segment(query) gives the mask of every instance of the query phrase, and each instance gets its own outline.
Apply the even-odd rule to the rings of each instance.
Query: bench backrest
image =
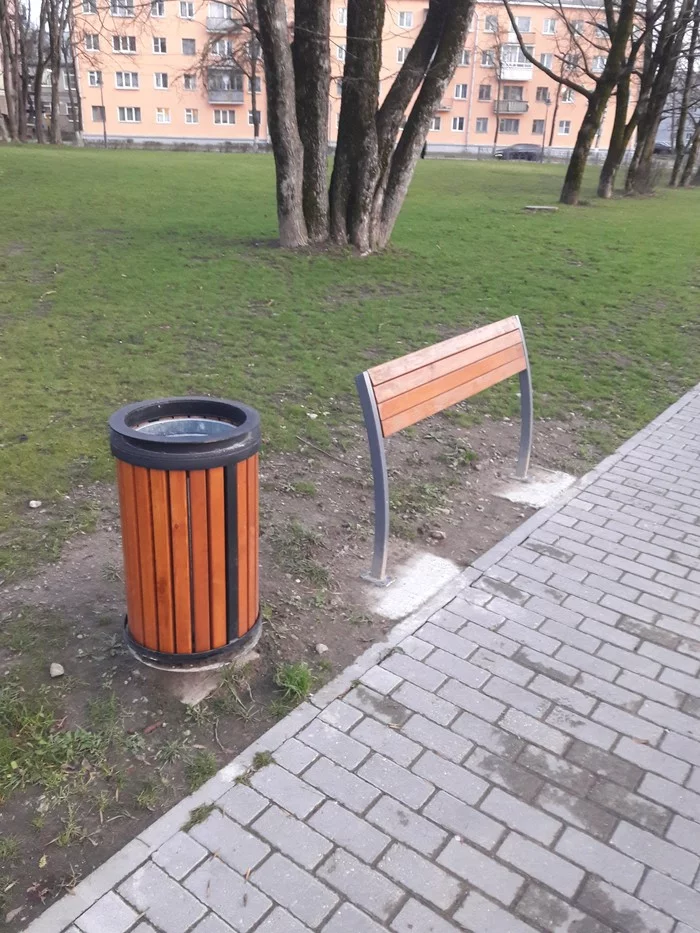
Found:
[[[369,369],[368,374],[376,400],[383,436],[388,437],[396,432],[527,369],[527,357],[522,328],[516,315]]]

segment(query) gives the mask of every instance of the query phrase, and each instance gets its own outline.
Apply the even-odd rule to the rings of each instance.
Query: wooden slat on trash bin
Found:
[[[208,513],[207,488],[207,473],[203,470],[189,472],[189,500],[191,547],[192,610],[193,614],[194,651],[199,652],[211,650],[209,558]]]
[[[155,556],[155,577],[157,596],[157,610],[158,650],[165,653],[175,653],[172,559],[168,475],[165,471],[151,470],[150,475],[152,518],[153,552]]]
[[[138,551],[140,571],[142,615],[143,621],[143,643],[145,647],[155,650],[159,649],[156,591],[156,573],[154,561],[154,537],[152,519],[151,492],[148,469],[141,467],[133,467],[138,535]]]
[[[144,644],[143,616],[141,600],[141,580],[139,559],[138,529],[133,465],[118,460],[117,465],[118,488],[121,505],[121,522],[128,623],[130,633],[135,641],[140,645]]]
[[[209,562],[210,584],[211,649],[222,647],[228,642],[227,630],[226,534],[225,513],[224,468],[220,467],[207,471]]]
[[[248,629],[249,598],[248,587],[248,570],[249,566],[248,553],[248,474],[247,461],[236,463],[237,536],[238,560],[238,629],[237,636],[241,637]]]
[[[170,504],[170,522],[172,549],[172,564],[175,630],[175,651],[179,654],[192,653],[193,638],[192,628],[189,515],[187,477],[186,471],[169,471],[168,477]]]

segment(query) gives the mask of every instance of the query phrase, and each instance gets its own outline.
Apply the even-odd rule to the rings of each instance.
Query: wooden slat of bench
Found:
[[[518,344],[477,361],[468,366],[463,367],[394,397],[379,405],[379,411],[382,422],[400,413],[472,382],[477,378],[512,362],[520,361],[520,370],[527,368],[522,346]]]
[[[436,380],[441,377],[454,372],[509,348],[522,346],[522,337],[519,330],[514,330],[473,347],[448,356],[379,385],[374,388],[376,400],[379,405],[397,396]]]
[[[478,393],[519,372],[524,370],[522,357],[511,361],[500,367],[484,374],[469,382],[404,411],[394,416],[382,421],[382,429],[384,437],[388,437],[396,432],[446,408]]]
[[[450,339],[372,368],[368,371],[371,382],[375,388],[384,383],[464,350],[486,342],[506,333],[519,329],[519,320],[515,315],[481,328]]]

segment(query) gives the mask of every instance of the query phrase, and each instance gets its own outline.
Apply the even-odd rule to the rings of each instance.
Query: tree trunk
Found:
[[[700,123],[698,123],[695,128],[693,135],[690,142],[686,163],[680,178],[680,187],[687,187],[691,184],[691,180],[694,174],[698,161],[698,157],[700,154]]]
[[[587,110],[580,127],[568,166],[560,197],[560,203],[571,205],[578,205],[581,187],[588,157],[608,98],[595,91],[589,100]]]
[[[295,0],[295,30],[293,46],[297,122],[304,153],[303,188],[303,207],[309,238],[313,242],[324,242],[328,236],[328,124],[330,77],[330,0]]]
[[[17,141],[18,135],[17,106],[17,97],[14,81],[13,54],[10,18],[10,13],[6,3],[0,0],[0,56],[2,60],[4,88],[7,111],[7,129],[10,140]]]
[[[551,149],[553,145],[553,139],[555,132],[559,107],[561,98],[561,87],[559,86],[556,91],[554,108],[550,132],[549,147]]]
[[[257,66],[258,59],[254,54],[251,58],[251,102],[253,117],[253,130],[254,134],[253,145],[253,151],[257,152],[258,148],[260,129],[260,122],[258,114],[258,108],[257,104],[258,100],[258,94],[256,84],[258,75]]]
[[[42,0],[40,7],[40,12],[36,40],[36,68],[34,78],[34,102],[36,139],[39,144],[45,143],[45,136],[42,109],[42,85],[45,65],[44,50],[46,19],[46,1]]]
[[[285,0],[256,0],[266,82],[269,132],[272,140],[276,171],[277,210],[281,246],[289,248],[301,247],[309,243],[303,208],[303,150],[297,123],[295,103],[295,82]]]
[[[691,103],[691,98],[693,87],[697,77],[695,73],[695,65],[698,48],[698,39],[700,35],[700,0],[696,0],[695,5],[691,35],[688,52],[686,71],[681,100],[677,129],[675,137],[675,156],[669,187],[676,187],[679,182],[685,155],[685,134]]]
[[[60,61],[59,62],[59,67],[53,66],[51,76],[51,115],[49,139],[51,144],[56,145],[60,145],[62,141],[62,137],[60,123],[60,100],[59,93]]]
[[[27,47],[27,24],[24,19],[26,14],[24,10],[16,7],[14,17],[15,78],[15,88],[17,100],[17,123],[18,139],[23,142],[27,140],[28,131],[27,122],[29,77]]]
[[[615,180],[634,128],[633,121],[627,122],[627,115],[630,99],[630,89],[631,75],[626,75],[617,86],[615,115],[607,154],[600,174],[597,193],[599,197],[609,199],[613,197]]]

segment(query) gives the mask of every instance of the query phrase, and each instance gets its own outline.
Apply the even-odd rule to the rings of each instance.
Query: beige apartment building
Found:
[[[226,60],[246,38],[227,4],[210,0],[80,0],[77,16],[79,42],[76,59],[86,141],[180,144],[185,143],[215,146],[251,144],[254,138],[254,123],[251,80]],[[468,38],[453,79],[432,120],[427,142],[430,152],[484,151],[517,143],[543,144],[564,154],[573,144],[587,104],[584,97],[556,83],[524,58],[502,4],[477,2]],[[605,63],[606,32],[596,25],[595,7],[573,2],[566,9],[570,27],[549,7],[534,0],[514,4],[519,29],[535,57],[556,70],[564,66],[573,78],[586,85],[581,59],[589,72],[601,71]],[[427,7],[425,0],[397,0],[387,5],[379,98],[383,98],[423,23]],[[335,141],[341,99],[347,10],[343,0],[334,0],[332,10],[331,51],[333,78],[330,103],[329,142]],[[268,138],[263,76],[256,78],[261,142]],[[594,146],[606,149],[613,113],[607,114]]]

